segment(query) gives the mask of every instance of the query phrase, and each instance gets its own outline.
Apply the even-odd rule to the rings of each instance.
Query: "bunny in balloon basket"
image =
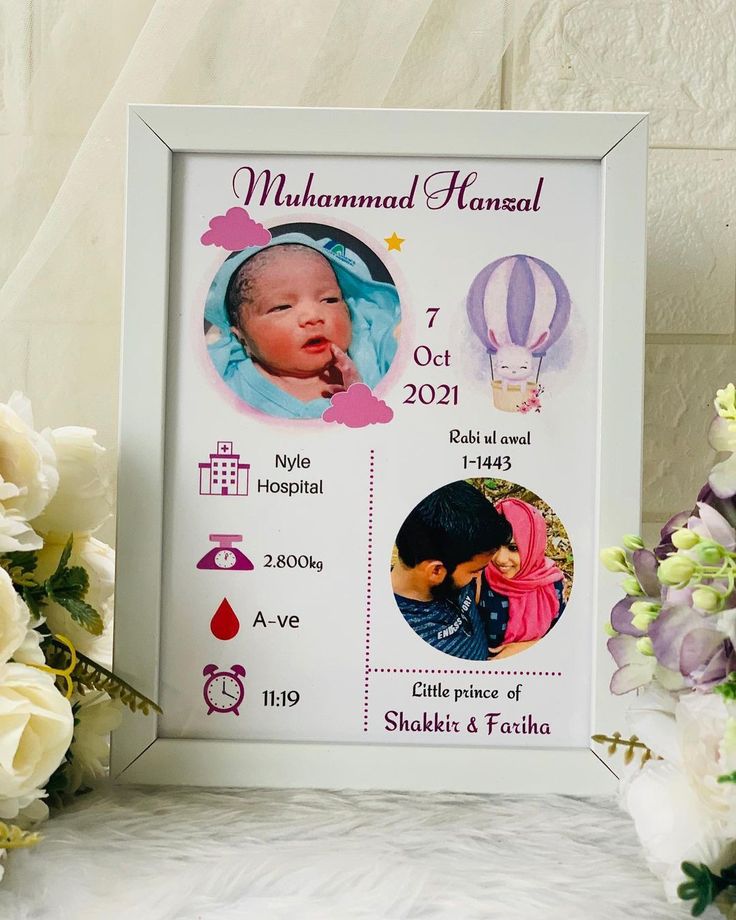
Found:
[[[540,375],[543,359],[565,330],[570,317],[570,297],[566,286],[559,274],[548,263],[528,255],[518,254],[503,257],[484,267],[473,280],[467,298],[467,310],[471,327],[486,349],[489,357],[494,406],[502,411],[516,412],[539,411]]]

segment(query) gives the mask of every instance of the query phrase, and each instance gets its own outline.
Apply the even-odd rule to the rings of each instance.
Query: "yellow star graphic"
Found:
[[[405,239],[400,237],[394,231],[391,236],[384,239],[387,244],[388,251],[401,251],[401,246],[405,241]]]

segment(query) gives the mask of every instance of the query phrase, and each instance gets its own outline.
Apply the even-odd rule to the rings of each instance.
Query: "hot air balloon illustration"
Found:
[[[542,362],[549,349],[559,338],[568,324],[571,306],[569,292],[560,275],[547,263],[533,256],[517,254],[501,258],[484,267],[473,280],[467,296],[467,311],[472,329],[486,348],[490,360],[494,406],[505,411],[518,411],[537,390]]]

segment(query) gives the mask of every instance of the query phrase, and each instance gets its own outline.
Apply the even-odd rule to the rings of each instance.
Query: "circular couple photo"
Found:
[[[541,498],[521,485],[500,479],[471,479],[452,482],[427,495],[406,517],[396,537],[390,572],[394,598],[405,621],[421,639],[440,651],[464,660],[487,660],[512,656],[537,644],[556,626],[564,612],[573,582],[573,554],[568,534],[556,513]]]
[[[290,223],[267,228],[260,226],[262,242],[231,254],[217,271],[206,297],[204,332],[208,354],[220,378],[247,405],[269,416],[292,419],[321,418],[333,395],[360,381],[373,389],[386,375],[397,351],[401,308],[397,287],[379,255],[370,245],[340,228],[314,223]]]

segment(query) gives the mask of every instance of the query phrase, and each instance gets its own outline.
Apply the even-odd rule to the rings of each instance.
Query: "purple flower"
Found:
[[[653,552],[645,549],[635,551],[632,555],[632,561],[637,579],[642,588],[647,596],[653,599],[659,599],[660,596],[661,586],[657,576],[658,560]]]
[[[637,647],[637,639],[629,635],[610,638],[607,643],[608,649],[618,667],[610,680],[610,693],[620,695],[647,685],[652,681],[656,664],[656,658],[642,654]]]
[[[636,596],[627,596],[617,603],[613,608],[611,612],[611,625],[616,632],[624,635],[639,638],[645,635],[643,631],[638,629],[632,625],[632,620],[633,616],[631,610],[632,604],[638,601],[647,599]]]
[[[707,482],[700,491],[697,497],[698,504],[703,504],[713,508],[721,514],[732,527],[736,528],[736,501],[734,497],[726,498],[718,497]],[[692,512],[695,514],[696,510]]]
[[[672,534],[677,530],[685,526],[694,513],[683,511],[677,513],[666,522],[660,533],[660,542],[654,550],[654,554],[658,560],[662,560],[677,550],[671,540]]]
[[[730,671],[736,669],[736,657],[731,643],[717,627],[714,617],[704,616],[689,606],[676,606],[664,609],[649,627],[648,633],[657,662],[663,667],[680,673],[691,687],[704,690],[725,679]]]

